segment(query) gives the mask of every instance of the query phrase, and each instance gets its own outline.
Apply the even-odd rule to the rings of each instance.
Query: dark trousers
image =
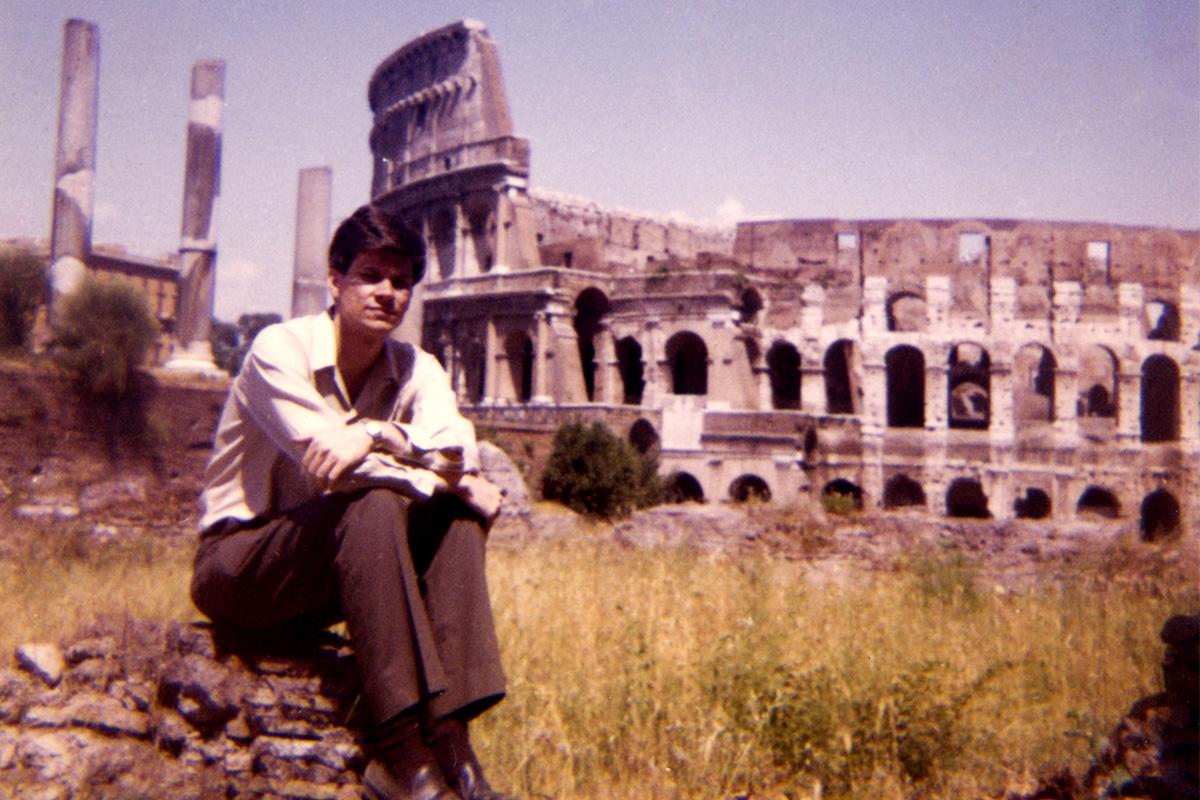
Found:
[[[505,688],[485,574],[485,530],[466,505],[450,494],[416,502],[388,489],[378,488],[357,493],[323,495],[277,516],[248,523],[231,521],[214,526],[202,535],[195,562],[191,591],[195,605],[215,622],[245,629],[267,628],[307,617],[346,621],[371,716],[379,724],[425,700],[427,713],[437,718],[454,712],[470,719],[504,697]]]

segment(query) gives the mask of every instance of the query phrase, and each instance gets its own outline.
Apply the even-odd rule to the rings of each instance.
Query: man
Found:
[[[501,491],[478,475],[474,428],[458,411],[447,376],[432,355],[390,337],[403,318],[424,268],[422,241],[372,206],[363,206],[337,228],[330,247],[328,282],[333,302],[329,311],[272,326],[259,333],[231,389],[219,423],[202,499],[201,535],[191,587],[195,605],[215,622],[254,630],[300,620],[346,620],[372,724],[367,740],[372,757],[363,779],[370,796],[380,798],[503,800],[487,784],[469,742],[466,723],[503,698],[505,690],[484,570],[485,530],[500,509]]]

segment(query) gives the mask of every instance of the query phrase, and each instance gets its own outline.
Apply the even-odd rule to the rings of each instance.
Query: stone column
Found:
[[[297,202],[294,259],[294,269],[291,316],[296,317],[318,313],[326,307],[327,250],[330,232],[332,170],[328,166],[300,169]]]
[[[550,404],[553,400],[548,391],[549,382],[548,372],[550,368],[547,355],[547,349],[549,345],[549,325],[546,311],[542,310],[534,313],[535,325],[533,379],[533,395],[531,402],[537,404]]]
[[[70,19],[65,23],[55,166],[55,177],[51,239],[49,293],[51,320],[61,297],[77,288],[86,271],[85,261],[90,253],[96,147],[99,65],[99,34],[96,24],[78,19]]]
[[[220,60],[198,61],[193,68],[190,95],[180,254],[181,295],[176,324],[174,353],[165,367],[181,371],[215,373],[209,338],[214,304],[217,224],[225,63]]]

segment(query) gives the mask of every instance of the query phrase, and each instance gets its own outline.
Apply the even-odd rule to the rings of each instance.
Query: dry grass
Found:
[[[1068,765],[1080,771],[1131,701],[1158,688],[1159,628],[1170,613],[1195,612],[1200,603],[1194,583],[1156,575],[1142,580],[1110,580],[1123,567],[1121,550],[1080,564],[1076,575],[1031,591],[999,593],[982,587],[970,563],[950,553],[920,553],[895,570],[837,582],[815,581],[801,563],[765,558],[723,559],[686,552],[623,550],[582,533],[578,539],[492,551],[491,586],[510,685],[509,699],[477,724],[477,742],[497,786],[525,797],[586,798],[916,798],[1002,797],[1005,791],[1027,789],[1043,764]],[[193,542],[144,540],[96,543],[81,524],[43,530],[10,522],[0,538],[0,653],[23,641],[60,639],[102,613],[180,620],[196,617],[186,596]]]

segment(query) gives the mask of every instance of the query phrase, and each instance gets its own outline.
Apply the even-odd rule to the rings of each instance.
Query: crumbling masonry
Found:
[[[1083,513],[1138,521],[1146,539],[1196,529],[1200,508],[1200,232],[1100,224],[990,220],[797,220],[741,223],[733,230],[713,229],[598,208],[591,203],[529,189],[529,143],[514,134],[495,44],[481,24],[465,20],[417,37],[382,63],[370,80],[374,198],[422,232],[432,257],[413,328],[450,371],[461,401],[480,424],[541,431],[571,417],[600,418],[644,448],[658,447],[676,495],[700,499],[795,498],[805,492],[840,495],[839,501],[884,509],[923,508],[934,514],[1066,520]]]

